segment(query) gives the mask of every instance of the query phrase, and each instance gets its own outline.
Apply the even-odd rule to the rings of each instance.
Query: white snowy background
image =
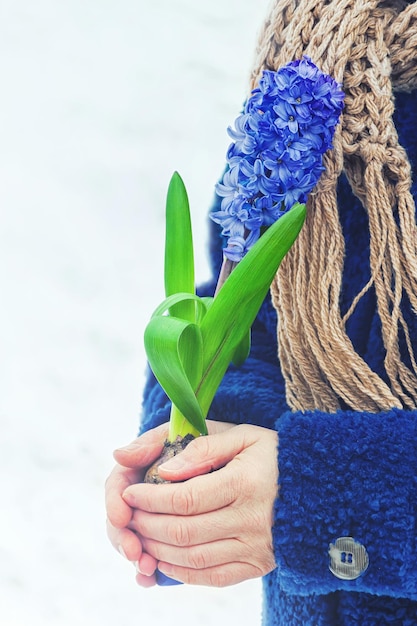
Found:
[[[130,441],[136,433],[145,361],[141,337],[150,313],[162,297],[163,216],[166,187],[175,168],[186,181],[192,207],[199,281],[209,276],[205,253],[207,211],[229,142],[225,130],[238,113],[244,97],[257,34],[268,0],[213,0],[203,3],[192,0],[0,0],[0,615],[0,626],[130,626],[134,624],[211,625],[228,624],[259,625],[262,589],[258,580],[223,590],[195,587],[144,590],[135,585],[133,568],[115,552],[106,539],[102,485],[113,464],[111,450]]]

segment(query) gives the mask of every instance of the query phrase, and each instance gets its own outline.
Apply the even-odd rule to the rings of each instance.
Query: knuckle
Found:
[[[194,494],[192,489],[189,484],[182,484],[177,488],[173,490],[171,498],[171,507],[174,513],[178,515],[191,515],[196,509],[197,502]]]
[[[167,537],[170,544],[180,547],[184,547],[190,545],[191,541],[191,535],[190,530],[187,525],[183,520],[178,520],[169,526],[167,530]]]
[[[193,459],[195,455],[197,455],[202,458],[206,458],[209,455],[211,447],[211,442],[209,441],[209,437],[199,437],[191,441],[185,450],[185,454],[190,455]]]
[[[107,509],[107,520],[114,528],[119,529],[123,529],[128,524],[130,520],[130,516],[127,512],[122,506],[118,508],[114,506],[113,507],[109,506]]]
[[[208,556],[204,550],[199,547],[190,550],[187,558],[189,567],[198,570],[202,570],[207,568],[208,560]]]
[[[243,497],[244,497],[246,500],[252,491],[250,484],[251,479],[250,476],[245,476],[242,471],[235,471],[230,479],[230,483],[229,487],[230,491],[233,496],[235,501]]]
[[[241,476],[242,483],[241,488],[244,489],[244,492],[247,498],[250,497],[259,497],[263,490],[265,486],[262,481],[257,471],[252,471],[251,467],[249,472],[248,470],[245,476]]]
[[[214,587],[221,588],[225,587],[230,586],[233,582],[232,574],[228,570],[219,568],[215,568],[209,571],[209,584]]]

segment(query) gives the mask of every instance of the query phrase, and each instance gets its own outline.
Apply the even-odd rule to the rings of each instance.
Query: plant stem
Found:
[[[223,257],[223,261],[220,272],[214,296],[216,296],[222,286],[237,264],[237,262],[231,260],[226,257]]]
[[[172,443],[179,437],[183,438],[187,435],[191,435],[197,438],[200,434],[190,423],[179,410],[174,404],[172,404],[169,424],[169,428],[168,441]]]

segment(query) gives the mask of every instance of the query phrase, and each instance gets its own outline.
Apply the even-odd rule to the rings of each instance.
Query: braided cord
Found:
[[[323,70],[342,82],[346,96],[343,117],[334,140],[334,149],[325,156],[325,170],[315,191],[309,198],[307,221],[296,243],[284,260],[271,288],[273,301],[278,311],[278,331],[279,355],[286,384],[288,404],[294,409],[338,410],[342,401],[355,410],[377,411],[393,407],[417,408],[417,367],[406,322],[400,309],[405,293],[417,315],[417,232],[414,201],[411,192],[411,170],[405,151],[400,145],[392,117],[394,109],[393,90],[408,90],[416,86],[417,6],[398,0],[380,2],[373,0],[276,0],[261,32],[250,86],[255,85],[263,69],[276,69],[291,60],[306,54]],[[336,191],[338,178],[344,169],[354,192],[364,205],[369,217],[371,277],[353,301],[347,314],[342,318],[339,306],[344,262],[345,246],[338,214]],[[375,290],[385,352],[385,369],[388,383],[372,370],[355,350],[346,332],[346,323],[361,298],[372,286]],[[401,360],[399,338],[402,334],[408,349],[408,365]]]

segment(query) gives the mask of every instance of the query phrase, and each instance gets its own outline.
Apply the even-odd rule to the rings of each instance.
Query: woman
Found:
[[[413,126],[417,117],[417,31],[417,5],[403,0],[322,0],[276,0],[261,34],[252,81],[254,87],[263,69],[275,69],[306,54],[322,69],[344,85],[345,108],[332,151],[325,156],[325,171],[308,204],[308,219],[297,241],[283,263],[271,288],[272,304],[266,301],[254,325],[252,354],[241,369],[229,369],[211,409],[210,436],[193,441],[183,453],[162,467],[161,474],[173,481],[192,479],[182,483],[158,486],[135,484],[160,450],[161,433],[168,418],[168,403],[163,393],[151,378],[145,391],[142,436],[130,446],[115,453],[118,463],[107,485],[110,539],[129,560],[138,562],[140,585],[155,585],[157,570],[175,579],[192,584],[229,585],[254,576],[264,576],[264,625],[319,625],[388,624],[409,625],[417,623],[416,497],[417,481],[417,232],[410,163],[417,163],[417,137]],[[212,233],[213,264],[219,264],[219,236]]]

